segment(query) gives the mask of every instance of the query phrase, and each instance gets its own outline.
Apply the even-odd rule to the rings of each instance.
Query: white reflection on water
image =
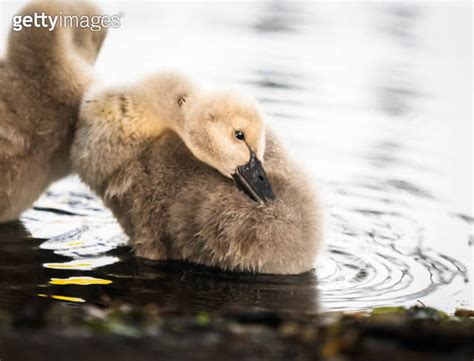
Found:
[[[317,265],[322,309],[359,309],[378,305],[413,304],[418,300],[451,311],[456,307],[472,307],[472,266],[473,262],[471,65],[472,61],[471,11],[468,4],[330,4],[265,2],[257,4],[234,3],[230,4],[108,3],[103,6],[107,13],[124,12],[122,28],[110,32],[97,65],[98,72],[108,81],[126,81],[163,68],[182,69],[205,83],[241,86],[259,98],[268,117],[268,123],[280,134],[294,158],[306,167],[318,186],[327,209],[327,251]],[[43,246],[55,244],[74,259],[103,253],[125,241],[117,230],[106,232],[102,227],[115,227],[111,215],[72,178],[59,183],[37,203],[37,209],[26,213],[23,220],[35,238],[59,236]],[[10,4],[1,19],[7,19],[19,6]],[[64,245],[77,239],[86,243],[69,250]],[[88,223],[87,233],[75,232]],[[47,212],[51,208],[63,210],[63,214]]]

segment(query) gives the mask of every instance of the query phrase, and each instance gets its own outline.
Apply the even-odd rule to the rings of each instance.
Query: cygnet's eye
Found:
[[[244,132],[243,132],[240,130],[236,130],[235,133],[236,140],[237,139],[241,141],[244,141],[245,140],[245,136]]]

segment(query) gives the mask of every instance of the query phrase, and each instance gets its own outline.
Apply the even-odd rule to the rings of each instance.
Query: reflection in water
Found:
[[[257,307],[298,312],[317,313],[321,304],[322,310],[352,310],[384,305],[411,305],[418,301],[451,311],[456,307],[470,307],[472,231],[473,218],[462,204],[456,203],[444,186],[449,167],[460,156],[438,142],[458,124],[445,121],[462,108],[441,96],[435,84],[445,81],[434,60],[448,45],[433,32],[441,18],[458,14],[419,4],[415,7],[402,4],[354,5],[266,2],[260,6],[232,5],[231,13],[218,6],[202,6],[201,17],[192,17],[196,9],[179,4],[179,12],[168,4],[149,3],[150,11],[145,14],[132,4],[120,4],[130,21],[117,38],[111,33],[98,65],[100,72],[112,79],[123,72],[125,57],[116,57],[120,43],[135,44],[139,36],[146,43],[154,43],[156,34],[172,33],[181,42],[168,47],[176,52],[168,61],[207,79],[239,83],[258,97],[271,125],[280,135],[290,151],[317,181],[327,206],[327,250],[316,266],[316,272],[290,277],[226,273],[201,267],[177,263],[158,264],[136,259],[126,246],[127,239],[111,215],[93,195],[73,177],[55,184],[19,222],[0,227],[0,308],[13,309],[36,297],[66,302],[104,304],[117,300],[137,304],[152,302],[172,311],[218,310],[232,306]],[[162,59],[161,47],[134,48],[142,72],[151,72],[159,65],[146,59]],[[151,14],[159,14],[174,21],[157,23]],[[184,20],[190,28],[201,30],[189,32],[180,27]],[[435,39],[434,51],[425,44],[431,38]],[[154,27],[144,33],[142,26]]]
[[[7,271],[3,273],[2,278],[14,283],[19,292],[10,292],[6,300],[6,308],[13,309],[17,306],[30,301],[33,296],[78,303],[87,302],[103,306],[112,301],[120,301],[137,305],[141,305],[153,302],[164,309],[179,312],[189,312],[202,310],[215,311],[237,307],[256,307],[281,311],[303,312],[314,315],[318,312],[316,275],[312,273],[295,276],[283,277],[222,272],[208,268],[174,262],[160,264],[135,258],[127,247],[120,247],[112,252],[113,256],[106,256],[118,262],[106,264],[87,273],[83,271],[59,268],[42,270],[40,275],[32,277],[30,273]],[[36,252],[24,243],[31,240],[24,240],[18,257],[27,258],[34,257]]]
[[[267,275],[257,275],[226,273],[206,268],[172,262],[158,266],[153,262],[131,260],[127,263],[117,263],[109,268],[109,273],[120,280],[120,285],[116,287],[113,285],[105,290],[108,296],[134,303],[139,302],[156,302],[161,306],[172,310],[185,311],[192,311],[203,310],[216,311],[220,309],[238,306],[247,307],[252,306],[274,310],[313,313],[317,313],[317,287],[315,274],[311,273],[296,276],[282,277]]]

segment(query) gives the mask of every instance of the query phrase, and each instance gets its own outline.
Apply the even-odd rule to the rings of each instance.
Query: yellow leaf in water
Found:
[[[44,264],[44,267],[48,268],[57,269],[73,269],[79,267],[89,267],[92,265],[89,263],[75,263],[69,262],[71,263],[48,263]]]
[[[70,247],[73,246],[81,245],[84,244],[84,241],[73,241],[68,243],[65,245]]]
[[[66,279],[52,278],[49,282],[50,284],[57,285],[104,285],[112,283],[112,281],[110,280],[96,278],[90,277],[70,277]]]
[[[59,295],[52,295],[50,296],[46,294],[37,294],[37,296],[46,298],[50,297],[54,299],[66,301],[81,303],[85,302],[85,300],[81,298],[67,296]]]
[[[81,303],[85,302],[85,300],[81,298],[72,297],[59,295],[52,295],[51,298],[60,300],[74,302]]]

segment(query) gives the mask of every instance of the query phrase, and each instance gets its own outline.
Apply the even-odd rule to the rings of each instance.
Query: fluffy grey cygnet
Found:
[[[279,141],[264,127],[263,118],[255,101],[235,92],[209,92],[201,89],[184,76],[174,73],[162,73],[126,88],[96,89],[86,93],[71,154],[73,165],[83,181],[91,187],[111,209],[130,238],[137,256],[157,260],[179,259],[229,270],[279,274],[298,274],[312,269],[322,242],[321,219],[318,203],[309,180],[287,156]],[[251,169],[250,175],[258,175],[256,180],[249,176],[244,167]],[[232,177],[245,183],[238,188]]]
[[[88,29],[69,27],[57,27],[53,32],[46,28],[25,27],[19,32],[12,31],[9,37],[6,58],[0,61],[0,223],[16,220],[32,204],[51,183],[69,174],[71,169],[69,154],[79,110],[80,103],[85,90],[92,81],[92,67],[100,48],[105,35],[105,31],[92,32]],[[101,13],[96,7],[86,3],[57,3],[37,1],[27,5],[21,12],[22,16],[45,12],[49,16],[60,15],[96,15]]]

